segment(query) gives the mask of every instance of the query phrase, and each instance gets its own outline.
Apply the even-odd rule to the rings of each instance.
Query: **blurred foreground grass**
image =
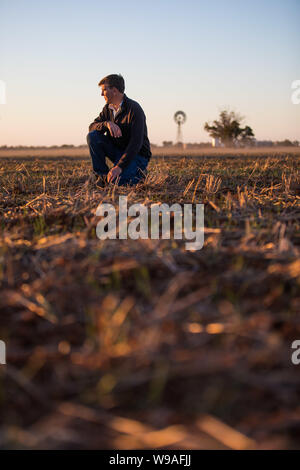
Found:
[[[300,448],[299,368],[291,363],[291,343],[300,337],[300,191],[299,154],[283,154],[152,158],[146,183],[134,188],[97,188],[90,174],[90,161],[84,157],[0,158],[1,222],[0,257],[0,337],[7,343],[7,366],[0,366],[0,447],[5,448],[262,448]],[[196,203],[205,203],[205,243],[202,251],[188,252],[181,240],[98,240],[94,232],[98,219],[94,212],[101,201],[118,203],[118,195],[128,195],[128,205],[135,202]]]

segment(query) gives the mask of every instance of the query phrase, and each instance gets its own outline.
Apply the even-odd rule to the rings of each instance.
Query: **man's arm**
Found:
[[[121,129],[120,129],[118,125],[111,121],[110,120],[106,120],[106,115],[105,111],[102,111],[99,116],[95,119],[93,123],[90,124],[89,128],[89,132],[91,132],[95,130],[99,131],[100,133],[104,133],[108,130],[112,137],[121,137],[122,135]]]
[[[107,120],[105,109],[103,109],[99,115],[89,126],[89,132],[96,130],[102,133],[106,132],[107,130],[107,123],[109,120],[110,119]]]
[[[136,156],[142,147],[144,134],[145,122],[145,116],[143,111],[141,107],[137,106],[133,112],[131,124],[131,133],[130,140],[121,158],[116,166],[122,169],[126,168],[134,156]]]

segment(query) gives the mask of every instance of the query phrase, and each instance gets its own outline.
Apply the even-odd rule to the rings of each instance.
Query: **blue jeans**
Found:
[[[105,177],[108,174],[109,170],[105,160],[107,156],[115,166],[120,159],[124,152],[113,144],[109,138],[105,135],[96,130],[91,132],[87,136],[87,141],[91,155],[94,172]],[[148,159],[140,155],[136,155],[130,162],[127,167],[123,169],[120,175],[118,183],[119,186],[124,185],[134,185],[141,181],[145,178],[147,165],[148,165]]]

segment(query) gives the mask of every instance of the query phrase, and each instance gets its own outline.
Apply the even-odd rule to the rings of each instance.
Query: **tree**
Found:
[[[220,113],[219,120],[214,120],[211,126],[207,121],[204,126],[204,130],[208,132],[211,137],[220,139],[223,144],[227,147],[233,146],[239,143],[243,145],[248,145],[252,143],[254,139],[254,135],[253,131],[250,126],[241,127],[241,124],[244,118],[235,112],[226,110],[222,110]]]
[[[293,144],[289,139],[286,139],[282,141],[277,141],[276,144],[278,146],[286,147],[290,147],[294,146],[294,142]]]

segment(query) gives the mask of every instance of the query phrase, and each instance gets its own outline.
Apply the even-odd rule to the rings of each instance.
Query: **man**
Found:
[[[108,182],[115,182],[119,185],[133,185],[143,180],[146,174],[146,169],[151,155],[150,145],[147,134],[146,118],[141,106],[136,102],[128,98],[124,92],[125,88],[124,78],[120,75],[113,74],[105,77],[98,84],[101,88],[106,104],[100,114],[89,127],[89,131],[87,138],[94,171],[99,176],[98,183],[102,187]],[[109,170],[104,157],[108,157],[115,166]]]

